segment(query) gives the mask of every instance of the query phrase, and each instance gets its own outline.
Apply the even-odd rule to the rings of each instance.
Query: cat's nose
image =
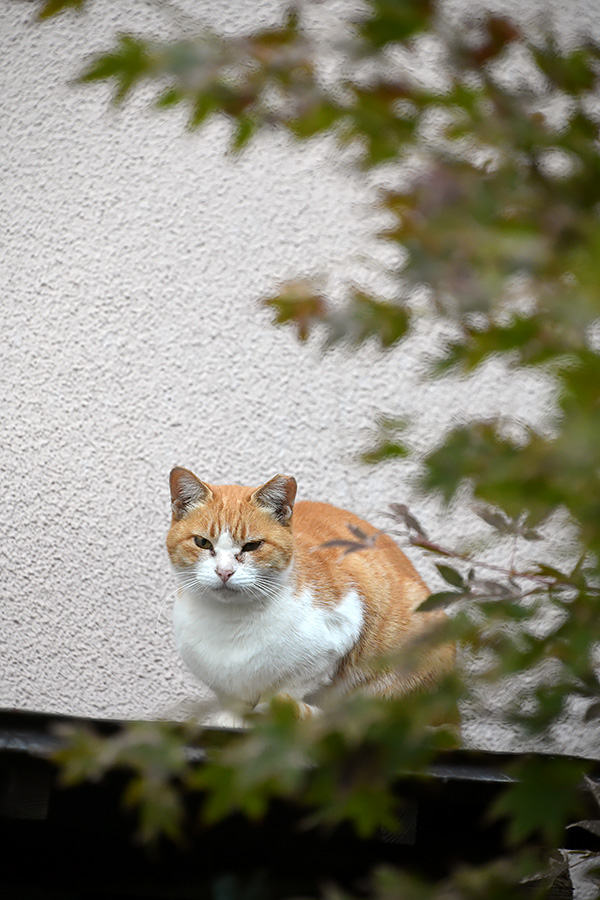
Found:
[[[216,572],[223,582],[226,583],[233,574],[234,570],[232,568],[222,567],[216,567]]]

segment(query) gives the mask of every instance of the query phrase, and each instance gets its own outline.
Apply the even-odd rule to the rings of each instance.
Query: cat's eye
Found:
[[[199,536],[195,534],[194,539],[197,546],[203,549],[207,549],[212,550],[213,546],[209,540],[204,537]]]
[[[253,541],[247,543],[242,546],[242,552],[250,552],[255,551],[259,549],[263,543],[262,539],[261,540]]]

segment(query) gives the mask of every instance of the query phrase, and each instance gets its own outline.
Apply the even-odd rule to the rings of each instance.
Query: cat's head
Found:
[[[179,467],[172,470],[170,478],[173,517],[167,540],[169,556],[186,589],[202,594],[207,591],[225,602],[258,600],[269,595],[275,581],[289,568],[294,550],[291,523],[297,482],[292,477],[277,475],[259,488],[236,486],[214,486],[201,481],[189,470]]]

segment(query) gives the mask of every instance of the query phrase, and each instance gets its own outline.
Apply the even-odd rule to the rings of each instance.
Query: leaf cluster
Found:
[[[350,821],[360,835],[370,836],[379,828],[395,829],[400,800],[395,796],[394,785],[404,772],[422,769],[440,750],[457,745],[453,726],[430,728],[431,721],[450,716],[462,686],[452,677],[437,693],[395,701],[374,700],[357,694],[344,699],[328,714],[308,720],[298,720],[295,705],[280,698],[273,699],[269,714],[256,715],[249,732],[233,737],[194,725],[142,724],[131,726],[106,739],[85,729],[63,734],[68,740],[57,756],[65,785],[89,778],[97,779],[116,767],[133,773],[123,802],[140,810],[141,837],[146,840],[162,835],[179,839],[184,815],[183,795],[194,793],[201,797],[201,820],[210,825],[238,812],[253,820],[264,816],[273,798],[285,798],[306,810],[306,826],[333,825]],[[198,764],[197,746],[202,746],[202,762]]]
[[[186,745],[187,728],[174,727],[166,723],[134,723],[111,737],[102,736],[87,728],[63,728],[60,734],[65,746],[55,754],[55,760],[60,767],[62,782],[68,786],[87,780],[97,780],[113,769],[128,771],[129,777],[123,799],[124,807],[135,810],[138,821],[138,836],[143,843],[151,843],[163,836],[173,841],[181,839],[184,808],[181,786],[187,768]]]
[[[421,524],[404,504],[390,504],[390,519],[404,530],[400,533],[410,545],[418,547],[439,560],[434,564],[446,588],[430,595],[418,608],[423,611],[451,608],[457,612],[445,627],[446,640],[452,639],[477,654],[485,653],[487,664],[477,677],[469,676],[470,689],[477,691],[477,679],[497,685],[507,678],[528,673],[535,683],[537,672],[542,674],[541,682],[525,687],[526,703],[516,689],[510,718],[514,725],[528,733],[542,734],[565,715],[569,698],[576,694],[588,701],[585,722],[600,718],[600,684],[596,663],[598,633],[595,623],[600,612],[600,590],[596,565],[590,565],[586,552],[566,571],[542,562],[531,562],[526,568],[504,567],[472,556],[431,539]],[[476,512],[498,535],[511,537],[515,542],[540,543],[544,536],[529,526],[526,518],[511,519],[498,510],[480,507]]]

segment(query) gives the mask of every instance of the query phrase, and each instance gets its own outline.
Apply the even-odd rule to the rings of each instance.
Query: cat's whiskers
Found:
[[[240,584],[239,589],[242,590],[252,597],[264,599],[269,599],[273,600],[277,598],[280,592],[279,587],[275,581],[267,576],[258,576],[252,582],[245,584]]]
[[[239,590],[243,593],[253,598],[262,599],[269,596],[266,592],[259,589],[256,585],[252,584],[248,584],[246,585],[240,585]]]
[[[156,618],[154,630],[155,634],[158,629],[160,619],[165,608],[168,602],[172,600],[179,590],[179,585],[173,589],[167,592],[161,604]]]
[[[183,572],[177,572],[177,584],[174,588],[167,592],[161,604],[156,619],[154,629],[155,633],[158,629],[160,619],[167,604],[175,598],[180,590],[191,590],[197,593],[206,593],[206,588],[198,580],[195,574]]]
[[[267,576],[268,577],[263,577],[256,580],[256,585],[262,590],[276,593],[280,591],[282,584],[280,580],[272,578]]]
[[[271,573],[252,570],[248,572],[240,572],[241,580],[236,580],[231,586],[232,593],[237,593],[254,603],[271,601],[275,600],[280,596],[281,586],[281,579]],[[213,594],[220,587],[204,580],[201,575],[195,569],[189,570],[178,570],[177,575],[178,584],[164,599],[156,619],[155,631],[158,627],[160,618],[166,605],[180,589],[193,594],[200,599]],[[226,599],[231,600],[231,595]]]

